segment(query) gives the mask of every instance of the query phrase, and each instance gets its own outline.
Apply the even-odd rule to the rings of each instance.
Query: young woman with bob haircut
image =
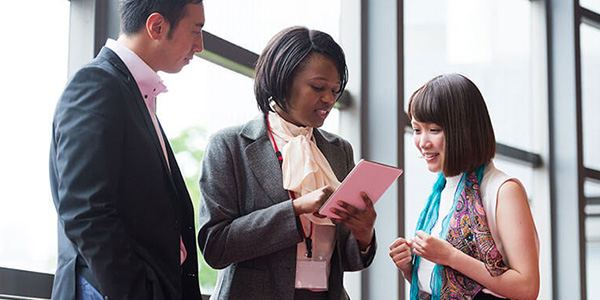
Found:
[[[539,243],[535,226],[530,210],[525,189],[519,180],[509,176],[495,167],[493,161],[496,148],[494,133],[486,105],[478,88],[467,78],[457,73],[435,77],[413,93],[409,101],[408,114],[413,128],[415,145],[425,160],[429,171],[439,173],[427,202],[418,219],[415,238],[411,239],[399,238],[390,246],[390,256],[407,281],[411,283],[410,299],[536,299],[539,292]]]
[[[343,272],[365,269],[372,262],[376,248],[373,224],[376,217],[372,202],[367,196],[363,196],[367,209],[359,210],[347,204],[342,205],[348,212],[334,211],[341,218],[330,220],[316,213],[354,166],[352,147],[347,141],[338,136],[319,129],[343,91],[347,81],[347,70],[344,53],[339,45],[326,33],[301,27],[292,27],[282,31],[272,38],[260,56],[255,69],[255,97],[262,114],[243,125],[222,130],[211,137],[204,156],[200,181],[202,196],[199,215],[199,245],[207,264],[221,271],[212,299],[349,299],[343,287]]]

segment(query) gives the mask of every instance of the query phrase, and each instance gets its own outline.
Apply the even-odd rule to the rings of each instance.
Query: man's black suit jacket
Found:
[[[58,232],[59,254],[52,299],[75,299],[76,273],[84,274],[107,299],[200,299],[193,206],[166,136],[162,132],[170,164],[169,170],[153,124],[136,82],[125,65],[113,51],[104,47],[98,56],[74,75],[67,85],[57,105],[54,117],[50,155],[50,175],[53,200],[58,213]],[[187,248],[187,259],[180,267],[180,235]]]

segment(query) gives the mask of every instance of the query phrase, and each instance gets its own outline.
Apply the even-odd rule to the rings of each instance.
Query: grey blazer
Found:
[[[292,203],[287,192],[282,185],[282,172],[268,134],[265,117],[262,115],[243,125],[222,130],[211,137],[204,156],[200,181],[202,199],[200,203],[198,243],[207,263],[213,268],[221,269],[216,288],[211,299],[293,299],[294,293],[297,244],[303,241],[299,220],[294,213]],[[369,250],[365,255],[361,255],[357,241],[345,227],[337,225],[336,230],[336,245],[331,261],[331,272],[329,278],[329,299],[349,299],[343,287],[343,272],[365,269],[373,260],[376,248],[374,239]],[[317,145],[329,162],[338,179],[342,181],[354,166],[351,144],[338,136],[316,129],[314,135]]]

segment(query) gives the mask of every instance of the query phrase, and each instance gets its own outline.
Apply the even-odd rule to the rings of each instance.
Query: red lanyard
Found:
[[[308,236],[306,234],[304,230],[304,226],[301,226],[302,232],[305,242],[307,250],[306,256],[311,259],[312,255],[312,240],[313,224],[309,219],[309,225],[310,230]],[[283,163],[283,159],[282,155],[277,146],[277,144],[274,139],[269,121],[269,115],[267,115],[266,118],[268,130],[275,150],[275,153],[279,161],[280,167],[281,167]],[[288,191],[292,199],[295,200],[296,198],[294,191]]]

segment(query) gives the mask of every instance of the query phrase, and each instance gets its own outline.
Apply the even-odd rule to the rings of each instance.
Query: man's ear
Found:
[[[169,29],[169,25],[166,19],[159,13],[152,13],[148,18],[146,24],[146,29],[150,38],[154,40],[158,40],[162,37],[166,37]]]

